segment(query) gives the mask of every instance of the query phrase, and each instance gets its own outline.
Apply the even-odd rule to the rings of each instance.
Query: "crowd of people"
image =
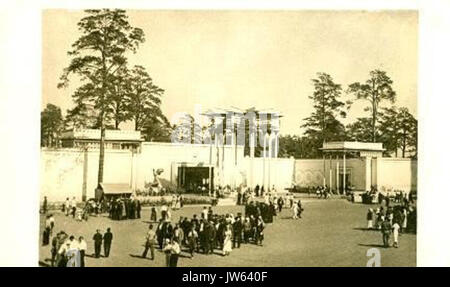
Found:
[[[178,221],[174,225],[166,213],[161,212],[161,217],[155,228],[154,233],[149,231],[152,236],[148,236],[143,256],[145,257],[149,249],[153,250],[155,244],[161,250],[167,250],[166,245],[171,244],[169,249],[178,244],[180,249],[185,248],[192,258],[195,253],[213,254],[215,250],[219,250],[223,256],[229,255],[233,248],[240,248],[242,243],[250,243],[262,245],[264,237],[263,232],[265,225],[262,215],[250,214],[243,215],[239,212],[235,217],[232,213],[219,215],[213,212],[212,207],[204,207],[200,215],[194,214],[192,218],[180,217]],[[153,223],[148,229],[153,230]],[[154,254],[152,250],[152,258],[154,258]],[[170,264],[170,260],[168,260],[168,267]],[[172,249],[171,253],[175,253]]]
[[[85,259],[87,248],[87,243],[83,236],[79,236],[77,240],[74,235],[69,235],[64,231],[60,231],[52,238],[51,247],[51,267],[85,267]],[[94,243],[94,258],[100,258],[102,245],[104,249],[104,257],[109,257],[113,238],[113,235],[110,228],[107,228],[107,231],[103,234],[101,234],[100,230],[97,230],[92,239]]]
[[[136,219],[141,218],[141,204],[139,200],[135,198],[122,197],[120,198],[114,198],[107,202],[109,217],[113,220]]]
[[[366,216],[367,222],[367,229],[381,230],[383,241],[383,247],[390,247],[390,238],[393,234],[393,247],[399,247],[399,234],[404,233],[416,233],[416,221],[417,215],[416,210],[416,206],[412,204],[408,196],[394,199],[394,203],[390,201],[390,197],[386,196],[382,201],[379,207],[375,209],[369,208]]]
[[[158,213],[155,207],[152,207],[150,218],[153,223],[149,225],[149,229],[146,236],[145,248],[142,254],[142,258],[146,258],[149,250],[151,255],[150,259],[153,260],[155,255],[155,248],[164,252],[166,256],[166,266],[171,267],[176,266],[180,255],[182,251],[188,253],[191,259],[195,253],[212,254],[219,251],[222,256],[229,256],[234,248],[240,248],[242,244],[253,244],[262,246],[264,239],[264,230],[267,223],[272,223],[274,218],[285,206],[285,201],[288,201],[288,207],[293,210],[293,218],[301,218],[301,214],[303,210],[300,199],[295,201],[291,198],[286,199],[280,196],[268,196],[267,202],[255,201],[250,201],[245,204],[244,214],[238,212],[236,216],[231,213],[225,214],[218,214],[213,211],[212,207],[204,207],[200,215],[194,214],[192,218],[184,217],[180,217],[178,221],[173,223],[170,211],[170,207],[164,205],[161,207],[158,221]]]

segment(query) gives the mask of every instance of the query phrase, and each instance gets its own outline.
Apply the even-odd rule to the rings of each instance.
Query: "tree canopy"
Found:
[[[325,73],[318,73],[317,78],[312,80],[314,87],[314,93],[308,97],[312,100],[314,110],[310,117],[304,119],[305,123],[300,126],[306,128],[305,135],[309,138],[311,143],[313,143],[315,152],[314,153],[317,157],[320,153],[319,149],[323,142],[345,139],[345,127],[338,119],[346,116],[345,105],[340,99],[342,92],[341,85],[334,82],[332,77]]]
[[[47,104],[46,108],[41,112],[41,146],[46,147],[59,147],[59,138],[64,126],[62,114],[60,108],[52,104]]]
[[[389,77],[385,71],[378,70],[374,70],[369,73],[369,79],[364,83],[357,82],[350,84],[348,88],[347,93],[354,95],[357,100],[364,100],[370,104],[363,110],[370,112],[371,118],[371,130],[372,134],[371,141],[376,143],[377,139],[377,123],[379,112],[379,106],[382,101],[388,101],[393,104],[396,100],[396,93],[392,87],[393,81]]]

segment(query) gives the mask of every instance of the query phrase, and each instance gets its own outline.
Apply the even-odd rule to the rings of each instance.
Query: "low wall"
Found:
[[[82,197],[84,161],[85,157],[85,152],[78,149],[60,149],[56,150],[48,149],[43,149],[41,152],[41,175],[40,179],[41,193],[41,197],[48,196],[50,201],[61,201],[68,197],[74,197],[80,201]],[[105,155],[104,174],[104,182],[113,183],[129,183],[131,179],[131,173],[132,155],[130,151],[126,150],[108,150]],[[87,179],[86,184],[87,198],[91,198],[95,196],[95,189],[97,184],[99,152],[98,150],[87,151]]]
[[[128,150],[117,150],[109,149],[105,150],[104,183],[128,183],[132,189],[144,189],[146,183],[153,182],[153,169],[163,168],[164,170],[160,177],[177,185],[177,168],[178,164],[207,165],[211,162],[214,167],[214,184],[237,186],[243,184],[250,186],[263,185],[267,188],[273,185],[280,190],[295,184],[303,187],[323,185],[324,163],[322,159],[303,159],[283,158],[269,159],[244,157],[243,148],[234,149],[230,146],[218,149],[208,145],[198,144],[143,143],[140,153],[134,154]],[[85,151],[78,149],[45,149],[41,149],[40,188],[41,201],[45,195],[52,201],[62,201],[67,197],[74,197],[80,201],[82,197],[85,158]],[[417,161],[409,159],[387,158],[375,158],[370,161],[363,158],[356,158],[346,160],[346,172],[350,177],[350,181],[356,190],[365,190],[366,178],[371,179],[371,184],[376,184],[379,189],[408,191],[417,189]],[[87,153],[86,190],[86,198],[92,198],[97,184],[99,151],[90,149]],[[332,187],[336,186],[336,158],[330,162],[328,158],[325,162],[325,174],[326,184],[330,186],[330,165]],[[339,162],[339,169],[343,168],[342,158]],[[366,176],[366,172],[371,172],[371,176]],[[371,165],[366,170],[366,163]]]
[[[401,190],[406,192],[413,191],[417,191],[417,161],[415,160],[404,158],[379,158],[377,161],[377,184],[378,190],[382,191],[397,190]]]
[[[334,159],[330,160],[329,158],[324,161],[323,159],[301,159],[295,160],[295,174],[294,178],[296,184],[302,187],[314,187],[323,185],[323,178],[325,172],[325,184],[330,187],[330,176],[331,178],[331,187],[335,189],[337,181],[337,163],[342,174],[343,170],[343,159],[338,160]],[[346,159],[346,174],[350,177],[349,182],[357,189],[365,189],[365,163],[362,158]],[[340,182],[338,186],[342,186],[342,182]],[[330,168],[331,170],[331,176],[330,173]]]

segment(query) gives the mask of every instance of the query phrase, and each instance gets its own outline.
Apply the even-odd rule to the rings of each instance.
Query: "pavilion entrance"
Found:
[[[192,167],[188,166],[179,166],[178,169],[178,187],[184,188],[186,192],[191,193],[202,193],[202,190],[205,190],[207,194],[211,184],[211,188],[215,187],[214,186],[214,167],[203,167],[205,166],[200,167],[196,166]]]
[[[371,189],[372,181],[371,158],[376,158],[381,157],[384,150],[382,143],[350,142],[324,142],[322,148],[319,149],[323,151],[323,186],[329,184],[329,188],[342,194],[346,194],[348,190],[353,188],[351,169],[347,168],[347,164],[346,160],[347,154],[353,157],[356,156],[362,158],[365,162],[365,179],[364,186],[360,186],[360,191],[367,191]],[[335,176],[338,180],[333,181],[333,160],[336,167],[335,170]],[[327,168],[326,161],[327,157],[329,160],[328,171]]]

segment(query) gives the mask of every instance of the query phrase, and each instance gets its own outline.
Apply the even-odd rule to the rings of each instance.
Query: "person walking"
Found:
[[[153,222],[158,222],[157,217],[157,212],[155,207],[154,206],[151,208],[151,212],[150,221]]]
[[[244,231],[244,241],[245,243],[249,243],[249,240],[251,236],[251,231],[252,227],[251,225],[250,218],[248,217],[246,217],[245,220],[243,227]]]
[[[407,220],[408,216],[407,208],[405,206],[402,211],[402,220],[403,218],[402,222],[401,231],[404,232],[406,231],[407,227],[407,222],[408,224]]]
[[[301,218],[302,218],[301,215],[303,211],[303,209],[302,204],[300,198],[297,203],[298,207],[298,217]]]
[[[392,226],[388,218],[386,217],[382,223],[381,226],[381,230],[383,238],[383,244],[385,248],[387,248],[389,247],[389,243],[390,235],[392,230]]]
[[[179,256],[181,252],[181,248],[178,241],[178,240],[173,239],[175,240],[172,240],[170,256],[169,265],[169,267],[177,267]]]
[[[369,208],[366,218],[367,220],[367,229],[370,230],[373,228],[373,216],[374,216],[372,208]]]
[[[53,230],[55,225],[55,220],[53,214],[50,214],[49,220],[50,224],[50,236],[54,235],[53,234]]]
[[[43,214],[46,214],[47,212],[47,198],[45,195],[44,198],[42,210]]]
[[[400,226],[397,222],[395,223],[394,224],[392,228],[393,228],[393,234],[394,240],[393,247],[398,248],[399,244],[398,245],[398,240],[400,228]]]
[[[72,235],[71,235],[68,242],[69,244],[65,254],[66,260],[66,267],[80,267],[80,253],[78,241],[76,241],[74,236]]]
[[[232,234],[231,227],[229,224],[226,226],[226,230],[224,234],[225,237],[223,245],[223,256],[226,256],[230,254],[232,250]]]
[[[172,245],[170,241],[170,239],[165,239],[165,245],[163,249],[164,254],[165,252],[165,257],[166,267],[170,267],[170,261],[172,249]]]
[[[110,252],[111,248],[112,241],[113,239],[113,235],[110,228],[107,228],[107,232],[105,233],[103,237],[104,253],[105,257],[109,257]]]
[[[50,217],[48,214],[45,221],[45,228],[43,234],[43,240],[42,245],[45,246],[49,244],[50,242],[50,234],[51,230],[50,223]]]
[[[78,247],[80,254],[80,267],[85,267],[85,256],[87,248],[87,244],[83,236],[80,236],[78,242]]]
[[[278,212],[281,213],[284,203],[284,201],[282,197],[280,196],[277,201]]]
[[[148,250],[150,249],[151,257],[151,258],[149,259],[154,260],[154,246],[156,243],[156,234],[154,230],[153,229],[153,224],[149,224],[149,229],[146,236],[145,249],[142,255],[142,258],[146,258]]]
[[[192,225],[190,230],[187,236],[188,240],[188,243],[189,251],[192,259],[194,256],[194,252],[197,248],[198,233],[196,232],[195,227],[196,226]]]
[[[66,216],[68,216],[70,211],[70,203],[69,198],[66,198],[66,200],[64,204],[64,211]]]
[[[101,234],[99,229],[97,229],[96,232],[93,237],[94,242],[95,256],[97,258],[101,257],[100,256],[102,242],[103,238],[102,234]]]
[[[70,204],[71,209],[70,211],[73,218],[75,218],[77,207],[77,203],[75,198],[74,196]]]
[[[236,220],[233,225],[233,232],[234,230],[233,237],[233,248],[240,248],[240,247],[242,240],[243,222],[242,224],[241,216],[239,213],[238,216]]]
[[[141,204],[139,200],[137,198],[136,201],[136,215],[139,220],[141,217]]]
[[[292,206],[293,212],[293,219],[298,219],[298,205],[295,201]]]
[[[258,244],[262,246],[263,245],[264,235],[264,230],[265,224],[262,218],[262,216],[259,216],[257,220],[256,231],[256,242],[257,246]]]
[[[59,241],[60,233],[58,233],[55,237],[54,236],[52,240],[51,257],[51,267],[54,267],[55,265],[55,261],[58,253],[59,247]]]

